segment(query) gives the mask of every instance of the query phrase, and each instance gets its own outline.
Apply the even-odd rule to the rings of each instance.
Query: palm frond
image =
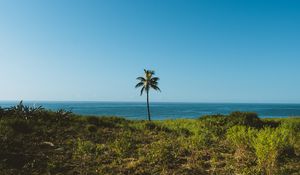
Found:
[[[155,71],[151,70],[148,70],[151,75],[155,75]]]
[[[141,97],[144,91],[145,87],[142,87],[141,92],[140,90],[140,95]]]
[[[156,85],[157,87],[158,83],[159,82],[151,81],[150,81],[149,84],[154,85]]]
[[[145,81],[147,80],[143,77],[138,77],[136,79],[141,81]]]
[[[159,87],[158,86],[158,81],[160,80],[159,77],[152,77],[155,73],[155,71],[151,70],[144,69],[145,77],[137,77],[137,80],[139,80],[138,84],[136,84],[135,88],[142,87],[140,94],[141,96],[145,90],[146,91],[149,92],[150,88],[152,88],[157,91],[161,91]]]
[[[154,77],[150,80],[153,81],[158,81],[159,79],[159,77]]]
[[[144,85],[144,82],[138,82],[140,83],[136,84],[135,88],[136,88],[140,87]]]
[[[152,79],[151,78],[150,82],[157,83],[159,82],[157,81],[156,81]]]
[[[150,85],[151,87],[152,88],[157,91],[160,91],[161,92],[160,88],[157,86],[152,84]]]

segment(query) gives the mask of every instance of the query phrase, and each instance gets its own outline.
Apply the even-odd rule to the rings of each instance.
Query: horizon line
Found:
[[[212,101],[208,102],[202,101],[203,102],[199,101],[152,101],[149,103],[174,103],[201,104],[205,103],[210,104],[300,104],[300,102],[241,102],[223,101],[218,101],[220,102]],[[48,102],[52,103],[59,102],[75,102],[73,103],[80,102],[84,102],[89,103],[87,102],[94,103],[147,103],[144,101],[125,101],[107,100],[0,100],[0,102],[20,102],[22,101],[26,103],[27,102]]]

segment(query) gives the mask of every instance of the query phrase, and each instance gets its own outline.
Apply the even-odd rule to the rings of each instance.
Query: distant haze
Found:
[[[145,101],[145,97],[139,97],[139,90],[133,88],[137,82],[135,78],[143,75],[143,68],[153,69],[161,79],[159,83],[162,93],[151,92],[150,101],[167,102],[237,102],[300,103],[300,1],[199,1],[155,0],[147,1],[131,0],[83,1],[49,0],[39,1],[35,0],[21,1],[0,1],[0,100],[21,100],[90,101]]]

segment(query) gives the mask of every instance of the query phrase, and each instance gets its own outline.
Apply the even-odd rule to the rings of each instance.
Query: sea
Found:
[[[300,104],[278,104],[256,103],[179,103],[157,102],[152,102],[150,105],[152,119],[159,120],[183,118],[198,118],[204,115],[219,114],[228,114],[235,111],[246,111],[255,112],[262,118],[276,118],[300,116]],[[63,102],[45,101],[24,101],[25,105],[36,107],[41,106],[44,108],[55,111],[61,109],[70,111],[76,114],[92,116],[115,116],[124,117],[128,119],[141,120],[147,119],[147,110],[146,103],[142,102],[86,102],[74,101],[72,102],[68,101]],[[0,107],[5,108],[11,107],[16,105],[20,102],[14,101],[0,101]]]

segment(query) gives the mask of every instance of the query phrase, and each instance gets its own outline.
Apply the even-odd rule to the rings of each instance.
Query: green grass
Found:
[[[75,115],[66,111],[53,112],[40,108],[36,109],[26,107],[21,104],[15,108],[7,109],[0,109],[0,174],[65,174],[89,174],[94,175],[110,174],[114,175],[119,174],[181,174],[276,174],[300,174],[300,118],[270,119],[260,119],[253,113],[246,113],[236,112],[226,116],[221,115],[207,116],[197,119],[183,119],[156,121],[151,122],[145,121],[127,120],[116,117],[88,117]]]

